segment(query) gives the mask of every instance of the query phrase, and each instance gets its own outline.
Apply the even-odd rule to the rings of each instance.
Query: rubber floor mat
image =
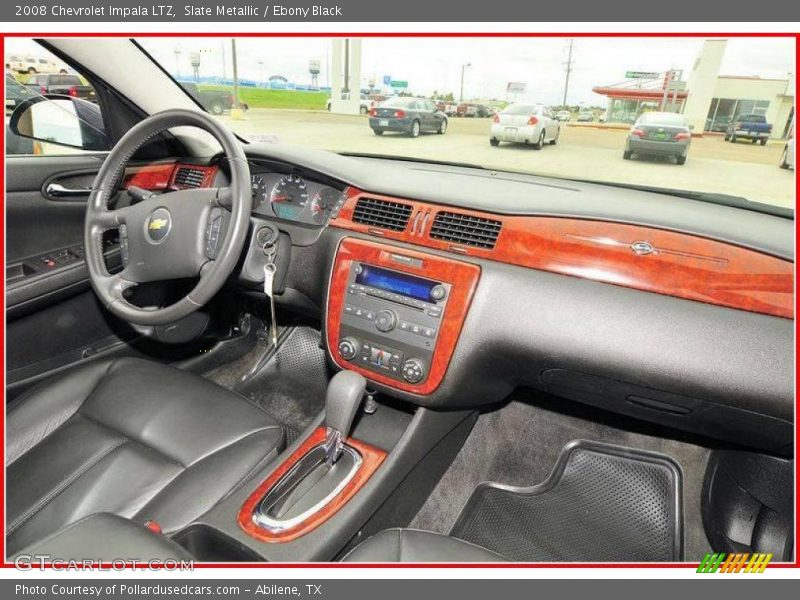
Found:
[[[292,327],[284,330],[279,347],[256,374],[242,383],[233,386],[233,390],[262,408],[284,426],[288,443],[292,443],[324,408],[325,397],[329,376],[324,350],[320,346],[320,333],[309,327]]]
[[[535,562],[553,561],[608,562],[656,562],[682,560],[682,478],[680,468],[672,459],[664,455],[595,442],[579,440],[567,445],[562,451],[550,476],[542,484],[525,488],[506,486],[495,483],[482,483],[475,489],[451,531],[451,535],[494,551],[514,561]]]

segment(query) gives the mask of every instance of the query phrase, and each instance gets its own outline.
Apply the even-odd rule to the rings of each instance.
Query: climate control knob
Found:
[[[411,358],[404,362],[402,368],[402,377],[409,383],[415,384],[419,382],[425,377],[425,367],[423,362],[419,359],[415,358]]]
[[[375,325],[378,330],[385,333],[391,331],[396,327],[397,321],[397,316],[392,310],[381,310],[376,313],[375,318]]]
[[[347,337],[340,340],[338,347],[339,353],[342,358],[349,361],[356,357],[360,344],[355,338]]]

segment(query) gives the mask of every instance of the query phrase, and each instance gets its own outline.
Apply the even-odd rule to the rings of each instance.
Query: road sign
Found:
[[[396,89],[399,88],[406,88],[408,87],[408,83],[407,81],[399,80],[392,80],[391,83],[391,87]]]
[[[525,93],[526,89],[526,83],[522,82],[509,82],[507,85],[507,93]]]
[[[657,72],[652,72],[630,71],[626,71],[625,76],[628,79],[649,79],[661,77],[661,73]]]
[[[390,85],[392,80],[390,75],[384,75],[383,78],[383,83],[385,86],[389,86]]]

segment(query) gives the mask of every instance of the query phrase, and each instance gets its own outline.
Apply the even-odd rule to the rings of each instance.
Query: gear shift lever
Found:
[[[345,439],[349,436],[352,425],[361,403],[365,391],[366,381],[364,377],[352,371],[341,371],[334,376],[329,383],[326,394],[325,421],[327,436],[325,444],[326,461],[330,465],[336,462],[341,455]]]

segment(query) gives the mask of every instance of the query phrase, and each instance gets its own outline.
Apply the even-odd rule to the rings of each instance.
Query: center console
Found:
[[[397,389],[419,394],[429,394],[440,384],[450,360],[479,277],[480,269],[475,265],[403,248],[345,237],[341,242],[336,255],[329,288],[326,332],[332,358],[338,366],[355,371],[372,380]]]

